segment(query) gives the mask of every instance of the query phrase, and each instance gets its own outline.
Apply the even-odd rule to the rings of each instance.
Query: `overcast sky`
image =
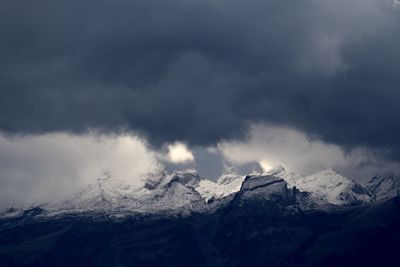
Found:
[[[131,180],[161,165],[169,169],[193,167],[212,179],[227,171],[243,172],[257,167],[253,163],[262,161],[264,165],[283,164],[292,170],[307,173],[330,167],[337,168],[346,174],[362,181],[379,171],[398,171],[400,156],[400,15],[399,0],[305,0],[293,1],[271,0],[113,0],[40,0],[36,1],[2,0],[0,6],[0,192],[3,202],[13,196],[24,194],[24,199],[41,193],[33,188],[51,180],[55,187],[75,188],[77,184],[85,183],[104,169],[111,169],[117,175]]]

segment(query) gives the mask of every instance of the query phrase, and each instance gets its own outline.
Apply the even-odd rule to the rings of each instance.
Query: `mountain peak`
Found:
[[[192,169],[185,169],[187,170],[175,171],[170,175],[170,182],[177,182],[187,186],[194,187],[198,185],[199,181],[203,180],[203,179],[196,170]]]
[[[245,202],[252,203],[255,201],[262,205],[265,203],[272,204],[270,203],[288,205],[294,203],[291,203],[293,199],[291,197],[290,190],[288,189],[286,181],[282,178],[278,176],[274,175],[270,175],[250,175],[246,176],[239,192],[239,197],[241,202]]]
[[[216,182],[206,179],[202,179],[198,184],[194,190],[198,191],[208,204],[209,199],[220,199],[235,193],[239,191],[242,185],[244,178],[243,176],[236,174],[224,174]]]
[[[305,177],[300,182],[298,186],[301,189],[313,193],[317,197],[336,205],[351,205],[363,203],[368,203],[372,201],[369,192],[353,180],[343,175],[334,169],[330,168]]]
[[[149,190],[153,190],[156,188],[164,181],[168,174],[167,173],[165,170],[166,169],[161,169],[157,171],[156,172],[148,173],[146,178],[144,188]]]
[[[365,186],[365,187],[371,194],[376,200],[384,200],[400,195],[400,177],[396,177],[395,175],[390,173],[386,173],[386,174],[377,175],[372,178]]]
[[[197,170],[193,169],[194,168],[190,168],[188,169],[178,170],[173,172],[172,175],[190,175],[200,177],[200,176]]]
[[[296,187],[302,191],[311,193],[311,195],[317,199],[336,205],[352,205],[371,202],[372,200],[368,191],[359,184],[343,175],[334,169],[329,168],[307,176],[300,175],[283,171],[270,173],[268,173],[282,178],[292,187]]]
[[[113,178],[109,172],[104,172],[97,180],[97,184],[102,194],[114,194],[115,192],[124,191],[128,191],[134,186],[127,184],[124,180],[118,179]],[[91,184],[93,185],[89,185],[89,187],[95,185]]]
[[[286,171],[285,167],[281,164],[277,164],[279,165],[276,165],[272,168],[266,172],[269,175],[277,175],[283,173],[287,172]]]
[[[230,184],[235,181],[240,181],[240,184],[243,181],[244,177],[240,175],[236,174],[224,174],[217,180],[217,184],[224,185]]]

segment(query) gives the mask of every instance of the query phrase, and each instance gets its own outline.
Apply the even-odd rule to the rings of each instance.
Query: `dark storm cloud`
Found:
[[[325,140],[345,147],[366,146],[386,151],[392,156],[400,159],[400,90],[400,10],[393,9],[392,1],[365,0],[337,1],[313,0],[291,1],[188,0],[44,1],[4,1],[0,5],[0,130],[9,133],[40,133],[52,131],[82,132],[90,128],[113,132],[123,129],[138,131],[147,136],[152,144],[182,140],[194,145],[208,145],[224,139],[239,138],[250,123],[263,122],[293,126]]]

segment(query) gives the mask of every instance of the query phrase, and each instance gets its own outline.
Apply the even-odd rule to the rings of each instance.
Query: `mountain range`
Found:
[[[280,165],[267,172],[247,175],[224,175],[215,182],[203,178],[194,170],[177,171],[169,174],[164,171],[149,175],[143,188],[136,188],[105,173],[95,183],[88,186],[67,200],[28,207],[11,207],[0,214],[0,266],[197,266],[375,266],[397,260],[395,250],[400,244],[400,179],[392,175],[375,176],[364,186],[332,169],[306,176],[287,171]]]
[[[145,213],[168,212],[176,213],[205,212],[210,212],[243,189],[247,176],[242,176],[233,174],[221,176],[216,182],[201,177],[197,171],[191,169],[180,171],[176,171],[171,174],[163,171],[149,175],[143,188],[138,188],[128,184],[122,180],[113,178],[109,173],[105,173],[93,183],[89,185],[69,199],[55,203],[47,203],[35,206],[44,210],[43,214],[50,216],[67,213],[88,213],[98,211],[127,213]],[[391,198],[400,195],[400,179],[392,175],[375,176],[364,186],[332,169],[327,169],[311,175],[306,176],[286,171],[284,167],[278,166],[267,172],[250,175],[248,177],[262,177],[273,176],[281,178],[288,190],[296,190],[300,193],[308,196],[309,207],[323,209],[336,207],[361,205]],[[17,216],[18,212],[31,208],[23,207],[18,208],[14,207],[2,213],[3,217]]]

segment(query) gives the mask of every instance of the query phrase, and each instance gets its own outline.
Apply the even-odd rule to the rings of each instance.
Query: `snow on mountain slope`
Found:
[[[115,179],[106,173],[94,183],[88,186],[68,200],[57,203],[46,204],[38,206],[50,215],[67,213],[107,212],[127,214],[131,212],[148,213],[154,213],[166,211],[176,213],[185,213],[194,211],[203,212],[210,212],[228,203],[239,194],[244,199],[261,199],[267,202],[276,198],[288,201],[289,197],[303,210],[308,209],[325,209],[328,204],[339,205],[356,205],[373,201],[367,190],[355,182],[330,169],[308,176],[303,176],[287,171],[280,165],[265,174],[249,175],[245,177],[237,175],[224,175],[216,182],[202,178],[195,170],[178,171],[168,174],[164,171],[149,175],[143,188],[138,188],[127,184],[121,180]],[[379,182],[377,177],[374,181],[375,187],[371,186],[376,194],[381,194],[376,198],[381,198],[383,188],[391,188],[390,179]],[[10,209],[0,216],[19,216],[25,209]],[[390,196],[399,192],[386,190],[385,196]],[[302,191],[296,191],[294,187]]]
[[[396,177],[392,174],[388,174],[384,175],[378,175],[372,178],[365,186],[365,187],[371,194],[374,198],[376,200],[384,200],[392,198],[400,195],[400,177]]]
[[[166,171],[165,170],[161,170],[156,172],[150,173],[148,173],[146,178],[144,188],[150,190],[152,190],[158,187],[162,182],[166,180],[166,178],[168,175]]]
[[[369,203],[373,201],[368,191],[359,184],[331,169],[324,170],[309,176],[302,176],[292,172],[288,172],[281,166],[280,166],[270,171],[270,173],[282,178],[286,180],[289,186],[293,187],[294,186],[302,191],[311,193],[313,197],[319,200],[322,200],[335,205],[355,205],[365,203]]]
[[[127,184],[121,180],[115,179],[106,173],[93,184],[90,185],[75,195],[69,200],[59,203],[42,205],[43,208],[52,213],[68,212],[70,213],[92,211],[122,211],[145,212],[154,212],[172,210],[188,211],[201,209],[206,210],[214,207],[207,207],[207,203],[211,200],[220,199],[225,197],[240,190],[241,185],[244,178],[236,175],[224,175],[216,183],[212,181],[202,178],[195,170],[190,169],[188,170],[178,171],[168,174],[164,171],[157,173],[150,174],[147,179],[143,188],[137,188]]]
[[[115,179],[106,173],[94,183],[88,186],[68,200],[60,203],[43,205],[43,208],[53,213],[65,212],[104,211],[119,211],[152,212],[167,210],[178,210],[176,209],[188,210],[193,209],[204,203],[202,196],[194,188],[199,184],[202,179],[196,171],[192,170],[173,172],[172,174],[167,176],[165,172],[160,172],[158,177],[156,173],[151,175],[143,188],[136,188],[123,182],[122,180]]]
[[[163,177],[157,186],[153,190],[144,189],[140,192],[139,197],[146,208],[151,207],[154,209],[174,209],[183,207],[192,208],[197,203],[202,201],[201,195],[193,189],[200,183],[202,179],[196,170],[188,169],[190,170],[177,171]]]
[[[195,208],[196,204],[203,203],[203,200],[200,194],[191,187],[189,187],[176,181],[172,181],[166,188],[167,189],[162,191],[162,194],[158,195],[157,203],[157,207],[168,209],[173,208],[187,207],[188,209]]]
[[[305,178],[304,177],[304,176],[297,174],[293,172],[289,172],[281,165],[277,165],[266,173],[268,175],[273,175],[284,179],[287,183],[289,187],[293,187],[295,186],[299,188],[297,185],[298,182]]]
[[[233,174],[227,174],[229,175],[224,175],[220,177],[216,183],[212,181],[204,179],[199,182],[198,186],[194,189],[200,193],[207,203],[210,199],[219,199],[239,191],[241,187],[244,178],[245,177]]]
[[[317,173],[312,175],[306,176],[304,180],[299,180],[298,187],[302,190],[307,191],[324,200],[330,203],[337,205],[350,205],[366,203],[372,202],[372,199],[369,194],[367,190],[353,180],[351,180],[332,169],[328,169]]]
[[[127,205],[132,198],[138,190],[120,180],[112,178],[108,173],[104,173],[103,176],[97,179],[96,183],[88,185],[87,187],[78,193],[73,196],[72,199],[68,200],[56,205],[53,205],[52,208],[61,209],[98,209],[109,208],[119,206]]]
[[[167,176],[165,181],[175,181],[186,186],[193,188],[197,186],[200,181],[204,179],[205,178],[200,177],[199,173],[196,170],[192,169],[185,169],[187,170],[177,171],[173,172],[171,176]]]

